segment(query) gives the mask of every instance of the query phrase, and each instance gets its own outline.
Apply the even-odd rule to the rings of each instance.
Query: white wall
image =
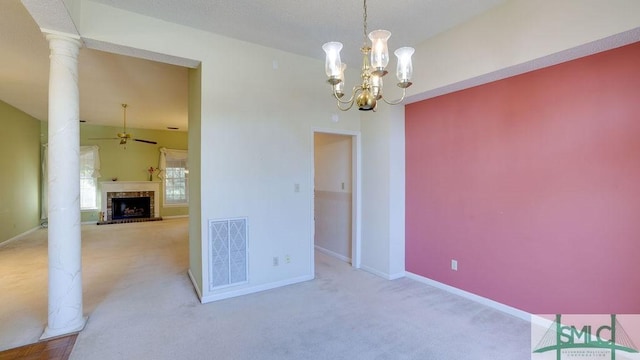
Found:
[[[251,292],[313,278],[312,179],[312,155],[313,147],[312,128],[359,130],[358,113],[342,113],[338,122],[331,121],[335,106],[328,94],[322,59],[311,59],[215,35],[86,1],[83,5],[80,34],[98,42],[112,44],[201,61],[201,122],[200,126],[201,234],[202,267],[190,269],[197,281],[201,276],[202,301],[208,301]],[[249,229],[249,283],[220,290],[208,289],[208,219],[247,217]],[[272,258],[280,257],[280,266],[272,266]],[[288,255],[291,263],[282,261]],[[198,251],[193,245],[189,251]]]
[[[461,25],[440,34],[416,46],[413,86],[409,90],[411,101],[415,101],[529,71],[556,63],[640,40],[638,34],[610,39],[609,37],[636,29],[640,26],[640,1],[634,0],[510,0]]]
[[[335,106],[326,93],[322,59],[311,59],[241,42],[123,11],[87,1],[82,3],[81,35],[104,43],[202,61],[202,195],[202,236],[206,239],[206,219],[230,216],[248,216],[250,222],[251,282],[242,288],[247,291],[279,285],[313,276],[311,260],[311,165],[312,139],[310,127],[360,130],[360,115],[362,119],[362,267],[386,277],[396,277],[404,267],[404,191],[403,182],[404,146],[403,111],[381,104],[377,113],[340,113],[341,120],[336,123],[330,121]],[[591,43],[631,30],[625,41],[638,41],[633,29],[640,27],[640,0],[513,0],[416,46],[414,86],[409,89],[410,100],[414,101],[498,78],[490,75],[507,69],[506,76],[550,64],[542,60],[562,52],[576,56],[585,55],[584,51],[606,50],[601,43]],[[286,254],[293,256],[291,266],[274,268],[271,264],[271,256]],[[202,263],[203,283],[207,283],[206,264]],[[300,193],[292,192],[295,183],[301,184]],[[219,292],[205,292],[204,297],[210,299]],[[273,68],[274,60],[279,64],[278,69]],[[203,242],[203,255],[208,250]]]
[[[405,177],[404,107],[379,104],[377,112],[362,114],[362,160],[363,166],[362,205],[363,240],[362,253],[362,268],[385,278],[394,279],[404,276],[404,244],[405,208],[404,201]]]

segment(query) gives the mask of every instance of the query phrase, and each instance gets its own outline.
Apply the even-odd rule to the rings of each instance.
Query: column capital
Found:
[[[43,31],[48,42],[51,52],[60,55],[65,55],[77,58],[79,50],[82,45],[80,37],[76,35],[56,32]]]

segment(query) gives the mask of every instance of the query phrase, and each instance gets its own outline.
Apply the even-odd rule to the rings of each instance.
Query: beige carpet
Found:
[[[83,226],[83,272],[85,311],[89,316],[88,324],[77,340],[71,359],[481,359],[530,359],[530,332],[528,323],[473,302],[408,279],[388,281],[351,267],[341,261],[316,253],[316,280],[237,298],[202,305],[198,301],[186,274],[188,260],[186,220],[170,220],[159,222],[95,226]],[[0,351],[37,340],[46,322],[46,230],[41,230],[9,245],[0,247],[0,292],[2,299],[0,310]]]

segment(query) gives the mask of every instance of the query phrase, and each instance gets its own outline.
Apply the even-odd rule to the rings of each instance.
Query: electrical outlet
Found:
[[[291,259],[289,255],[285,255],[285,263],[289,264],[290,262],[291,264]]]
[[[459,270],[458,269],[458,261],[454,259],[452,259],[451,262],[451,269],[455,271]]]
[[[273,266],[278,266],[279,264],[279,259],[276,255],[276,257],[273,257]]]
[[[300,184],[296,183],[294,185],[294,192],[299,193],[300,191]]]

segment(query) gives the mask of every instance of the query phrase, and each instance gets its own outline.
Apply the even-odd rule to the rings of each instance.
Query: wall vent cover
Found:
[[[218,289],[224,287],[248,282],[248,262],[247,229],[247,218],[237,218],[232,219],[209,220],[209,253],[210,257],[209,266],[209,286],[210,290]]]

